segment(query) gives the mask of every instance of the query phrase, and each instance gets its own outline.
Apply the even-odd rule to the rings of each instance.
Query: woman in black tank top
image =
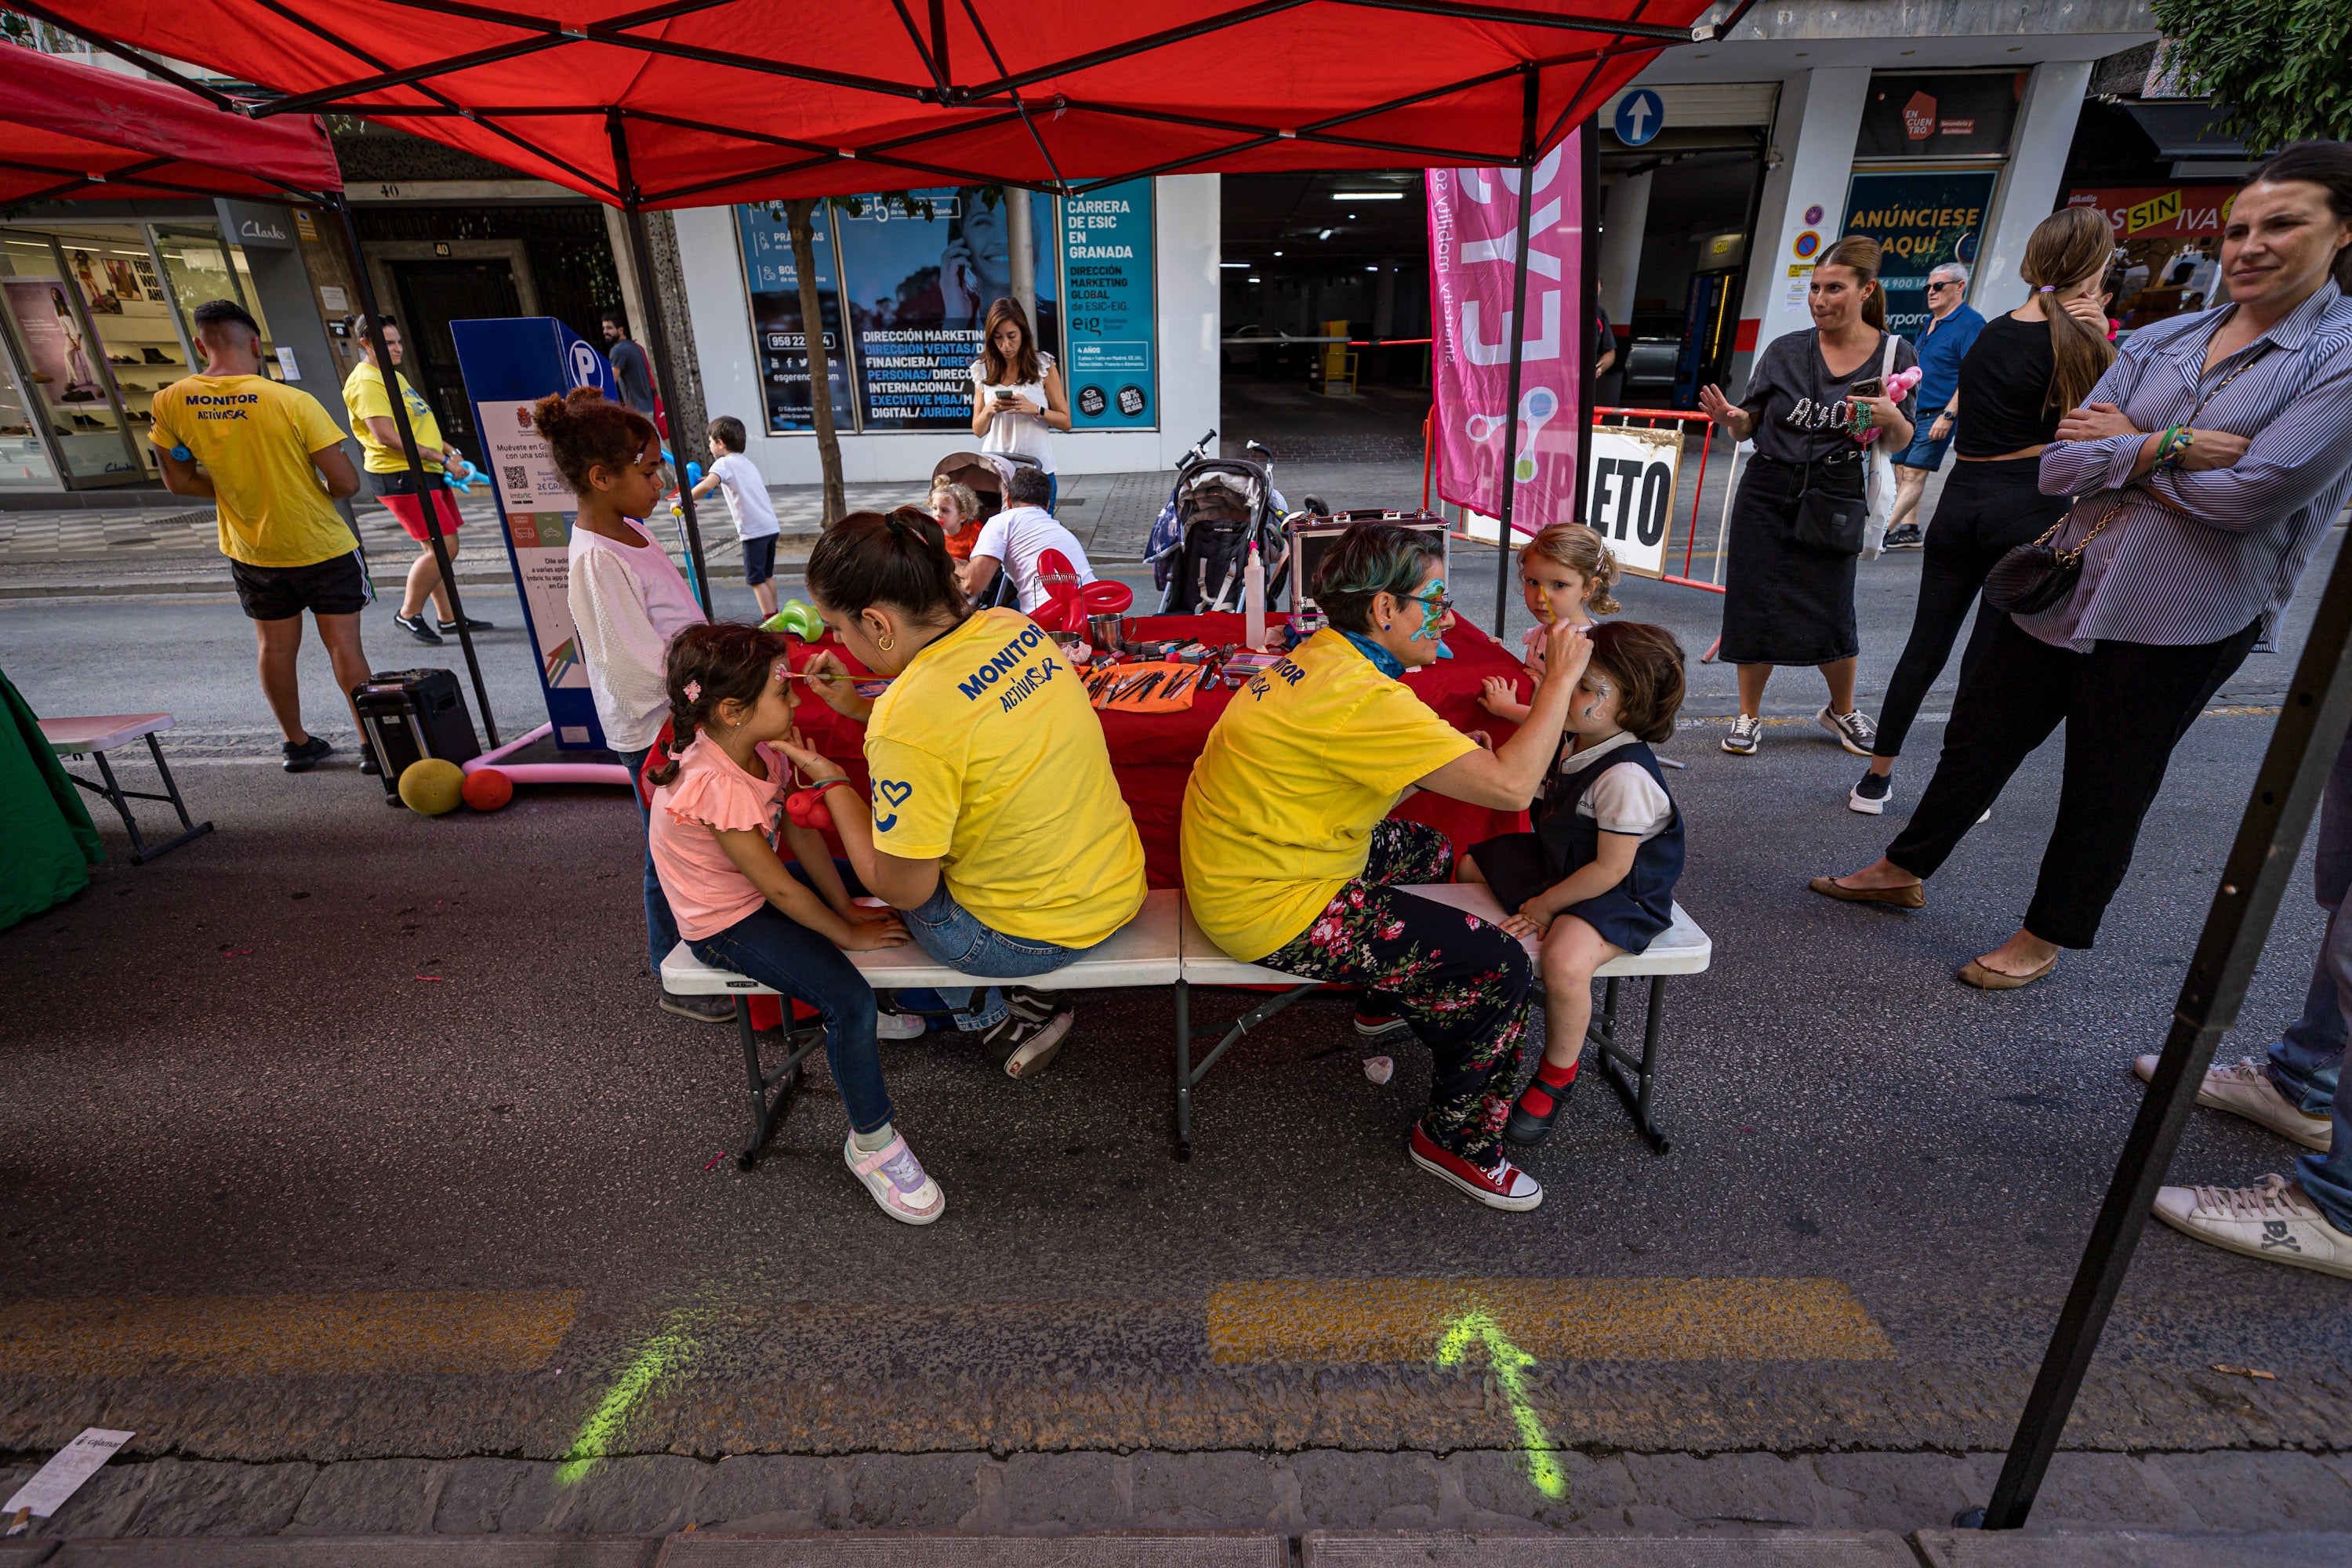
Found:
[[[1991,567],[2010,549],[2037,538],[2066,513],[2070,498],[2042,496],[2039,487],[2040,452],[2054,437],[2058,422],[2092,388],[2113,357],[2100,288],[2113,248],[2113,231],[2095,208],[2068,208],[2042,221],[2031,236],[2020,273],[2037,289],[2018,310],[1989,320],[1960,365],[1958,393],[1929,432],[1939,439],[1957,423],[1956,464],[1927,534],[1914,625],[1884,700],[1871,766],[1849,795],[1850,810],[1880,815],[1889,795],[1894,762]],[[1997,613],[1981,607],[1962,665],[1963,680]]]

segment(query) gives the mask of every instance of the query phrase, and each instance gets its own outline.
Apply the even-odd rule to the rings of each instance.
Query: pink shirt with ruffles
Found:
[[[698,735],[680,756],[678,775],[654,794],[649,829],[651,856],[681,934],[691,941],[711,938],[747,917],[766,900],[761,891],[731,861],[715,835],[721,830],[758,831],[773,845],[790,764],[766,743],[757,748],[771,773],[765,781],[743,770],[707,735]]]

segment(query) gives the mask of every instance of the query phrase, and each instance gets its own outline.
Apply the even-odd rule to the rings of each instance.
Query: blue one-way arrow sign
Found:
[[[1620,142],[1627,146],[1639,146],[1654,139],[1663,126],[1664,111],[1662,99],[1654,89],[1637,89],[1623,95],[1618,102],[1613,118],[1613,130]]]

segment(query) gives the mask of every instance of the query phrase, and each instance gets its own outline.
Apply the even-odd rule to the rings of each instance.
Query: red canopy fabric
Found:
[[[226,111],[177,86],[57,58],[27,48],[0,46],[0,206],[58,199],[119,199],[187,195],[281,197],[289,191],[340,191],[343,182],[321,121],[311,115],[289,115],[257,121]]]
[[[397,125],[618,205],[658,208],[967,184],[1004,183],[1066,191],[1155,173],[1519,163],[1547,151],[1668,43],[1688,42],[1708,0],[1528,0],[1500,5],[1448,0],[532,0],[528,6],[436,0],[86,0],[61,25],[267,84],[291,96],[257,113],[346,111]]]

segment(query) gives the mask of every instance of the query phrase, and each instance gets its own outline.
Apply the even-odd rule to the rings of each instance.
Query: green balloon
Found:
[[[761,624],[761,629],[772,633],[793,635],[812,642],[821,639],[826,631],[824,623],[813,605],[796,599],[786,601],[775,614]]]

